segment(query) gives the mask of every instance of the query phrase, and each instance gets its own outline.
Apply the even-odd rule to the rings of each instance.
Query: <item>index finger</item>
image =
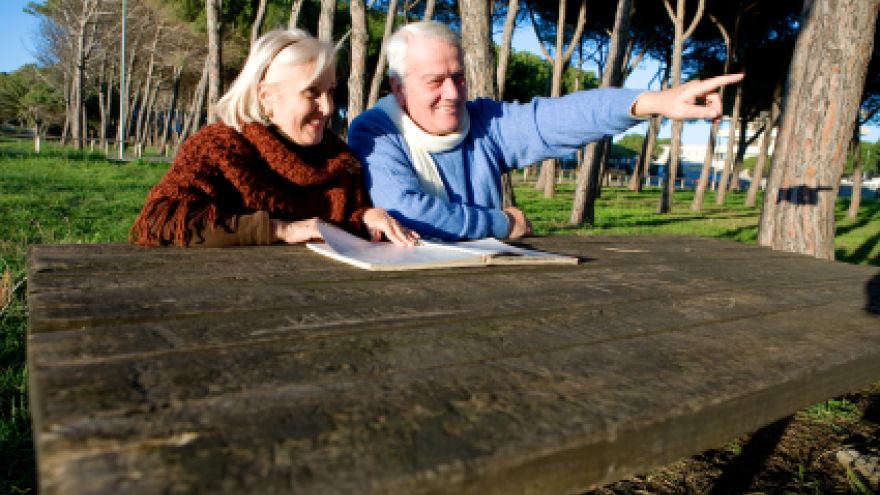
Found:
[[[723,86],[739,82],[744,78],[744,73],[738,73],[736,74],[728,74],[717,76],[704,80],[700,81],[696,88],[700,94],[704,94],[709,93]]]

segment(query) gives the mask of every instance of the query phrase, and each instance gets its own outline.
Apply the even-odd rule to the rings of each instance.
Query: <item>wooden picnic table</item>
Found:
[[[877,268],[834,263],[721,240],[672,237],[551,237],[527,239],[530,246],[582,257],[578,266],[523,266],[378,273],[361,271],[319,256],[301,246],[219,249],[143,249],[125,245],[36,245],[29,252],[28,372],[41,493],[274,493],[571,494],[717,446],[807,406],[880,380],[880,276]]]

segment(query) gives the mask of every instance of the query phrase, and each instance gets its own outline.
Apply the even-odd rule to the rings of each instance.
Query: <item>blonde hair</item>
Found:
[[[458,35],[447,26],[437,21],[422,21],[407,24],[398,29],[386,42],[386,49],[388,64],[388,73],[389,77],[395,78],[402,82],[407,72],[407,53],[410,36],[419,36],[444,41],[458,48],[460,54],[462,50]]]
[[[259,38],[253,45],[242,69],[228,90],[219,100],[216,107],[217,117],[227,125],[241,132],[241,126],[246,123],[257,122],[266,125],[270,124],[265,112],[260,103],[258,95],[258,88],[271,65],[278,64],[293,66],[315,61],[315,70],[309,83],[313,82],[326,70],[334,65],[336,49],[332,43],[320,40],[299,29],[277,29],[268,32]]]

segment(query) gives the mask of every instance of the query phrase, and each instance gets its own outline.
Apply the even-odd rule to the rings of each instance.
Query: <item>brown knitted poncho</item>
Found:
[[[327,130],[321,144],[310,147],[299,147],[280,135],[276,130],[257,123],[244,124],[242,134],[223,124],[213,124],[202,129],[184,143],[166,175],[148,194],[145,206],[130,231],[130,241],[143,246],[177,245],[186,246],[207,227],[228,229],[229,218],[266,211],[270,218],[290,221],[318,217],[356,233],[364,233],[363,214],[369,206],[367,193],[363,184],[361,166],[344,142]]]

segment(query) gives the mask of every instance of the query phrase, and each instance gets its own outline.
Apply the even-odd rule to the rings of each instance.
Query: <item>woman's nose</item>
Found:
[[[332,95],[330,92],[325,92],[317,99],[318,107],[322,114],[327,115],[331,114],[333,110],[334,106]]]

